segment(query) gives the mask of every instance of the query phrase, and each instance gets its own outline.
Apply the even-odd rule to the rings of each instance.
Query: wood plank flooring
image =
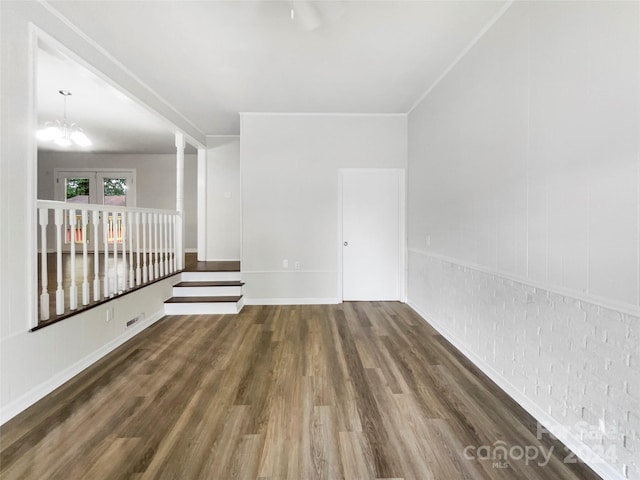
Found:
[[[599,478],[582,464],[564,464],[565,449],[547,438],[536,439],[535,422],[408,307],[399,303],[359,302],[328,306],[248,306],[238,315],[166,317],[0,428],[0,478],[5,479],[258,479],[262,480],[343,479],[553,479],[582,480]],[[529,462],[515,454],[501,462],[474,458],[477,447],[491,447],[503,441],[507,448],[533,446],[541,456]],[[551,448],[554,453],[548,463],[540,464]]]

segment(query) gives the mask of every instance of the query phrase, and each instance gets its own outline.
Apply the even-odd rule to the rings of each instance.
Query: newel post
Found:
[[[207,224],[207,211],[206,202],[207,174],[207,150],[203,148],[198,148],[197,155],[197,261],[206,261],[206,248],[207,242],[206,238]]]
[[[185,141],[184,136],[181,132],[176,132],[175,140],[176,150],[176,209],[178,213],[176,220],[176,243],[175,243],[177,262],[177,269],[181,271],[184,267],[184,245],[183,241],[184,235],[184,224],[183,220],[184,212],[184,157]]]

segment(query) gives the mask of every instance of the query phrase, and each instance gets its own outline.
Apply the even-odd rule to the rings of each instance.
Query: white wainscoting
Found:
[[[409,305],[551,432],[576,453],[600,475],[607,479],[640,478],[640,317],[604,307],[499,275],[459,264],[412,248],[409,252]]]

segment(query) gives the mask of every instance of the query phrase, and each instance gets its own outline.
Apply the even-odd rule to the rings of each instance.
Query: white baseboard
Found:
[[[498,372],[464,345],[450,332],[441,324],[421,311],[418,307],[410,301],[406,303],[426,322],[435,329],[487,376],[501,389],[506,393],[534,418],[548,431],[579,457],[595,472],[606,480],[625,480],[622,474],[613,466],[600,457],[587,445],[578,438],[568,432],[566,428],[558,428],[558,422],[520,391]]]
[[[128,329],[121,335],[85,357],[48,380],[35,387],[7,405],[0,409],[0,426],[35,403],[68,381],[94,363],[160,319],[165,316],[162,310],[150,316],[138,324]]]
[[[245,298],[244,305],[305,305],[338,304],[342,302],[336,298]]]

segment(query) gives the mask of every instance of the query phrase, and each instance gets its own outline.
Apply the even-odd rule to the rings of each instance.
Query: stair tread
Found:
[[[183,271],[188,272],[240,272],[240,261],[201,261],[199,262],[191,263],[186,265]]]
[[[167,300],[163,303],[219,303],[226,302],[233,303],[238,301],[242,298],[241,294],[240,296],[215,296],[181,297],[173,297]]]
[[[176,287],[204,287],[227,286],[242,286],[245,284],[240,281],[233,281],[189,281],[181,282],[172,286]]]

